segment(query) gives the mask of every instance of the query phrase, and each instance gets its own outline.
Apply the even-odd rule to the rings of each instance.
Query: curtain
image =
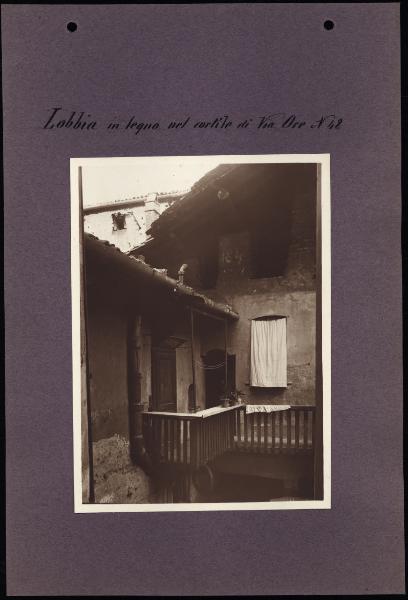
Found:
[[[251,329],[251,385],[259,387],[287,387],[287,356],[286,333],[286,318],[278,318],[274,319],[258,319],[252,320]]]

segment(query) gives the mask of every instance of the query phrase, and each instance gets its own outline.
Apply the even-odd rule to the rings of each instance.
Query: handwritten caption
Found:
[[[280,112],[238,119],[234,119],[228,115],[219,116],[208,119],[199,119],[188,116],[164,122],[159,120],[155,121],[141,121],[133,115],[129,116],[124,119],[114,119],[103,122],[93,118],[90,113],[67,110],[61,107],[53,107],[45,120],[42,128],[46,130],[62,130],[69,129],[81,131],[105,129],[109,131],[127,131],[137,135],[147,131],[195,129],[193,130],[212,129],[224,130],[239,129],[250,129],[258,131],[284,129],[298,130],[303,129],[324,129],[336,131],[343,127],[343,119],[335,114],[320,115],[312,119],[304,119],[295,114]]]

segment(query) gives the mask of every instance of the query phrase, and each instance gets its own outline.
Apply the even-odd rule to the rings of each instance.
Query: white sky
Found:
[[[96,205],[155,192],[170,192],[188,189],[201,177],[220,163],[220,157],[158,157],[134,159],[122,158],[95,160],[95,165],[87,165],[83,167],[83,207]]]

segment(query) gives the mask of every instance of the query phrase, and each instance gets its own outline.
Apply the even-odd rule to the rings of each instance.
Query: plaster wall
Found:
[[[232,301],[240,315],[240,320],[230,327],[229,347],[236,356],[236,387],[245,393],[245,401],[258,404],[277,403],[303,405],[301,404],[314,405],[315,398],[315,295],[313,291],[306,292],[276,293],[235,296]],[[266,315],[282,315],[287,317],[287,358],[288,388],[262,388],[250,387],[249,383],[250,369],[250,351],[251,319]]]
[[[255,278],[251,276],[250,261],[250,234],[246,231],[219,236],[219,269],[216,289],[207,291],[208,295],[231,305],[241,317],[228,327],[228,353],[236,355],[236,387],[245,394],[245,402],[260,404],[269,403],[314,405],[315,399],[316,308],[316,286],[314,212],[311,208],[310,196],[305,197],[300,194],[293,199],[291,211],[291,234],[285,271],[281,275],[267,278]],[[251,320],[263,316],[287,316],[287,340],[288,388],[260,388],[250,387],[250,348]],[[220,332],[212,325],[207,325],[203,334],[203,352],[216,347],[223,348],[224,343]]]
[[[187,342],[176,350],[176,367],[177,389],[177,408],[178,412],[188,412],[188,388],[193,382],[192,360],[191,353],[191,343]],[[205,408],[205,389],[204,370],[200,368],[201,358],[201,342],[198,336],[195,336],[194,345],[195,374],[196,392],[196,406],[201,408]]]
[[[158,502],[157,493],[152,481],[139,466],[132,464],[129,451],[129,442],[127,438],[116,435],[101,439],[93,444],[95,491],[95,502],[100,503],[116,503],[120,504],[133,503],[150,503]]]
[[[96,213],[86,214],[84,217],[84,228],[85,232],[90,233],[103,240],[106,240],[118,247],[121,251],[126,252],[143,243],[146,239],[146,231],[150,226],[155,217],[147,211],[144,205],[127,208],[121,210],[120,203],[115,210],[110,209]],[[112,216],[116,212],[120,212],[126,215],[126,229],[114,230]],[[157,205],[156,219],[169,205],[169,203],[163,202],[159,202]]]
[[[142,398],[141,400],[145,411],[147,411],[150,405],[151,401],[151,352],[152,339],[149,324],[142,319],[142,337],[141,360],[141,392]]]
[[[146,228],[144,207],[140,206],[120,211],[120,207],[114,211],[107,211],[85,215],[84,222],[85,231],[94,235],[100,239],[107,240],[116,246],[122,251],[125,252],[144,242],[146,238]],[[122,212],[126,214],[126,229],[114,230],[112,218],[113,212]]]
[[[129,439],[128,419],[127,363],[127,322],[124,314],[104,306],[92,306],[88,318],[88,346],[90,377],[92,428],[94,441],[117,434]]]

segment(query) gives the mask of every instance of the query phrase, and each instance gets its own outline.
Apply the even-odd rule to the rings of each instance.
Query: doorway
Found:
[[[177,397],[176,374],[176,353],[175,349],[162,344],[161,346],[152,347],[152,406],[153,410],[163,412],[177,412]]]
[[[211,408],[220,404],[222,396],[230,393],[235,390],[235,355],[227,354],[227,385],[225,389],[225,351],[220,349],[214,349],[207,352],[203,359],[205,367],[205,386],[206,408]]]

